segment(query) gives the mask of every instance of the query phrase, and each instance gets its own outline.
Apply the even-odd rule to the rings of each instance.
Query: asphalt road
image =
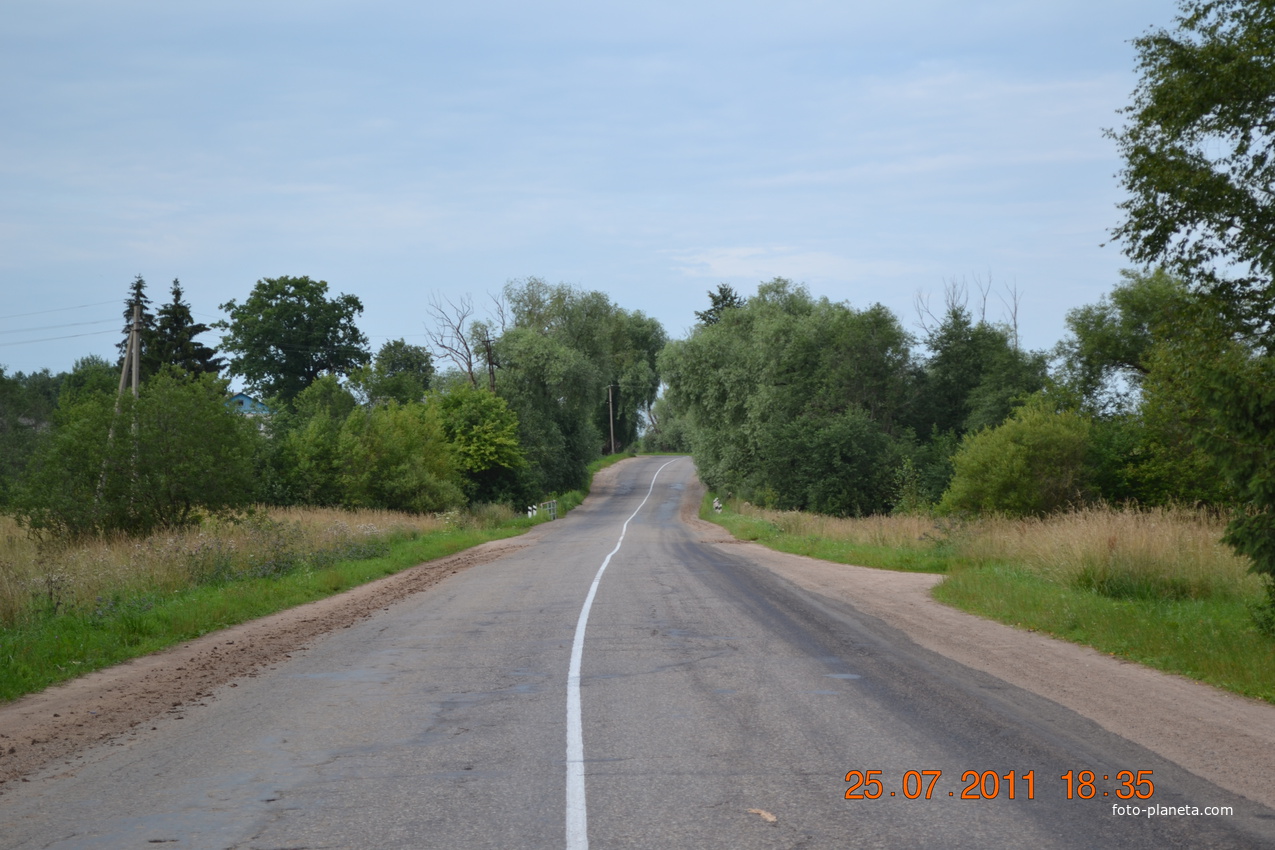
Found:
[[[130,740],[98,748],[69,774],[20,785],[0,799],[0,848],[571,848],[1058,848],[1275,847],[1275,813],[1218,788],[1056,704],[920,648],[894,629],[848,606],[798,589],[757,566],[699,541],[677,512],[694,472],[688,459],[645,458],[625,463],[585,506],[546,529],[535,544],[457,575],[359,625],[332,634],[289,661],[219,691],[215,699]],[[569,758],[570,665],[577,646],[580,762]],[[1120,771],[1152,771],[1152,799],[1118,799]],[[1146,814],[1147,806],[1233,806],[1231,816]],[[592,600],[583,637],[577,635],[586,599]],[[1138,806],[1139,815],[1114,815],[1114,806]],[[1093,786],[1080,785],[1080,771],[1094,771]],[[849,771],[865,772],[862,784],[845,781]],[[1073,800],[1060,776],[1072,772]]]

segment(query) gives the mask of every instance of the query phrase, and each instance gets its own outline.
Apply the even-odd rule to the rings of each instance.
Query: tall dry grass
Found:
[[[245,575],[267,575],[307,566],[318,566],[335,558],[373,555],[391,540],[467,524],[487,524],[496,518],[460,515],[422,516],[383,511],[310,508],[261,509],[240,522],[207,521],[199,527],[154,535],[144,539],[120,537],[84,541],[65,546],[37,545],[11,517],[0,516],[0,627],[12,626],[37,613],[57,613],[73,610],[91,611],[120,598],[140,593],[175,591],[198,583],[229,580]]]
[[[859,518],[841,518],[794,511],[777,511],[757,507],[747,503],[735,505],[739,514],[767,521],[783,533],[800,536],[845,541],[860,545],[907,548],[925,545],[935,530],[935,522],[927,517],[911,515],[884,515]]]
[[[1030,570],[1054,582],[1091,590],[1116,598],[1238,598],[1261,594],[1260,579],[1248,572],[1248,564],[1220,541],[1227,520],[1214,512],[1178,507],[1144,509],[1130,508],[1088,507],[1041,518],[986,517],[967,521],[951,521],[916,515],[834,518],[796,512],[779,512],[741,503],[735,507],[740,514],[766,521],[785,534],[837,540],[864,546],[919,549],[943,547],[953,556],[953,564],[1007,563]]]

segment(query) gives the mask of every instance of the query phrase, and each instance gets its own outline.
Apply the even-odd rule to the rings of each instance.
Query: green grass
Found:
[[[200,585],[168,593],[155,592],[102,601],[95,611],[63,613],[0,631],[0,699],[10,700],[86,673],[154,652],[202,635],[332,595],[429,560],[450,555],[478,544],[519,534],[535,523],[521,517],[494,529],[453,529],[385,543],[382,556],[324,563],[317,568],[304,564],[281,574]]]
[[[934,573],[946,573],[953,562],[961,559],[941,548],[902,548],[872,545],[808,534],[796,534],[785,532],[773,523],[762,518],[742,515],[728,508],[718,515],[712,508],[713,494],[706,494],[701,504],[700,517],[724,527],[736,538],[760,543],[777,551],[811,557],[834,562],[899,571]]]
[[[729,502],[721,515],[713,512],[711,492],[702,503],[700,517],[721,525],[738,539],[755,541],[775,550],[860,566],[948,574],[932,593],[937,600],[962,610],[1023,629],[1045,633],[1116,656],[1214,685],[1229,691],[1275,703],[1275,641],[1255,628],[1251,608],[1264,598],[1247,586],[1219,580],[1212,591],[1193,597],[1182,592],[1181,582],[1093,581],[1094,570],[1083,565],[1046,571],[985,554],[1005,549],[977,536],[1003,534],[1004,528],[968,529],[947,538],[941,535],[896,546],[873,546],[836,537],[786,531],[772,517],[789,518],[789,514],[743,515]],[[781,523],[799,529],[811,524],[808,515],[799,515]]]
[[[53,611],[0,631],[0,700],[11,700],[87,673],[160,650],[209,633],[333,595],[421,563],[446,556],[488,541],[514,536],[547,519],[543,516],[533,519],[518,516],[487,529],[460,527],[382,541],[365,548],[376,556],[345,559],[310,556],[288,561],[269,575],[213,581],[168,592],[146,592],[100,600],[95,610]],[[560,517],[579,505],[589,493],[587,487],[557,496]],[[598,459],[588,467],[590,479],[595,472],[633,455],[620,453]]]
[[[1168,672],[1190,677],[1244,695],[1275,703],[1275,654],[1271,639],[1255,630],[1246,600],[1226,599],[1118,599],[1052,582],[1028,570],[1001,566],[957,571],[932,591],[936,599],[962,610],[1022,628],[1042,632]]]

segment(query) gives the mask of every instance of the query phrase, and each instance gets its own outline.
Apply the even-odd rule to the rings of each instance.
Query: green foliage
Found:
[[[71,372],[59,376],[58,387],[58,406],[69,405],[95,394],[109,395],[114,396],[118,390],[120,368],[110,364],[98,355],[89,355],[75,360]]]
[[[275,503],[331,506],[343,504],[339,442],[342,427],[358,406],[355,398],[333,375],[324,375],[294,398],[292,405],[272,417],[273,455],[269,468],[270,482],[275,484],[274,492],[269,493]]]
[[[5,374],[4,368],[0,365],[0,509],[9,502],[16,479],[20,477],[35,449],[43,432],[48,428],[56,398],[56,381],[45,370],[28,376],[20,372],[11,376]]]
[[[192,377],[165,370],[144,385],[140,397],[87,394],[59,409],[54,431],[40,447],[24,475],[12,506],[15,516],[34,533],[47,538],[72,538],[118,531],[143,535],[159,528],[178,527],[195,523],[206,513],[224,513],[246,506],[253,493],[251,461],[258,434],[254,426],[225,405],[225,384],[209,375]]]
[[[718,285],[717,292],[709,291],[710,307],[704,311],[695,311],[696,318],[702,325],[709,325],[716,324],[721,318],[724,311],[744,306],[747,300],[738,295],[732,287],[727,284],[723,283]]]
[[[930,353],[918,377],[914,409],[909,421],[919,434],[954,433],[958,435],[1001,423],[1022,399],[1044,386],[1048,362],[1042,353],[1020,351],[1013,345],[1009,330],[981,321],[976,322],[963,304],[952,300],[940,321],[927,334],[925,344]]]
[[[351,374],[351,383],[370,404],[377,404],[392,400],[402,404],[421,401],[429,388],[434,372],[432,356],[425,347],[407,344],[403,338],[386,342],[377,353],[371,364],[356,370]]]
[[[1275,578],[1275,357],[1254,353],[1250,348],[1234,342],[1216,340],[1216,335],[1210,334],[1215,343],[1203,352],[1198,344],[1193,347],[1193,360],[1182,363],[1184,381],[1200,404],[1201,426],[1192,434],[1195,440],[1212,458],[1237,495],[1240,509],[1228,527],[1224,540],[1239,553],[1251,559],[1254,571]]]
[[[1126,163],[1119,177],[1130,197],[1119,205],[1125,218],[1112,234],[1125,243],[1126,254],[1141,265],[1160,264],[1218,298],[1215,304],[1237,328],[1270,335],[1271,278],[1275,271],[1275,210],[1269,189],[1275,182],[1275,136],[1271,132],[1271,105],[1275,100],[1275,76],[1270,48],[1275,41],[1275,4],[1261,0],[1181,0],[1176,32],[1156,29],[1135,40],[1140,81],[1125,112],[1128,124],[1112,134]]]
[[[953,432],[931,434],[929,439],[910,446],[900,444],[899,448],[905,455],[894,473],[895,494],[893,511],[897,513],[928,513],[937,505],[952,479],[954,469],[952,460],[960,445],[960,438]]]
[[[188,372],[218,374],[224,365],[223,360],[217,356],[217,352],[194,338],[209,331],[209,326],[194,321],[189,305],[183,301],[183,293],[179,280],[174,278],[171,289],[171,301],[161,306],[156,315],[153,328],[143,341],[141,364],[141,372],[146,377],[153,375],[166,365]]]
[[[598,369],[585,355],[555,338],[524,327],[515,327],[502,334],[498,348],[502,368],[497,374],[497,392],[515,412],[520,424],[520,438],[533,474],[530,487],[537,493],[560,492],[583,487],[587,463],[598,456],[603,439],[592,419],[598,397],[605,398],[605,386]]]
[[[258,280],[252,292],[242,305],[232,300],[220,306],[230,317],[214,326],[226,331],[221,347],[232,356],[227,367],[230,373],[244,378],[249,387],[261,395],[289,401],[323,374],[344,376],[368,362],[367,339],[355,326],[355,317],[364,310],[358,297],[346,294],[328,299],[328,283],[302,276]]]
[[[641,410],[654,402],[660,384],[655,359],[666,340],[660,323],[642,314],[617,308],[604,293],[579,290],[566,285],[552,286],[534,277],[505,287],[511,322],[501,321],[502,332],[493,339],[494,329],[481,322],[471,328],[471,344],[494,382],[495,392],[508,403],[519,424],[519,437],[528,465],[521,477],[523,491],[536,494],[558,493],[583,487],[588,462],[596,458],[614,428],[616,445],[634,444],[638,435]]]
[[[1097,303],[1073,309],[1065,316],[1069,334],[1055,349],[1061,361],[1060,371],[1063,382],[1080,394],[1094,410],[1113,406],[1102,402],[1104,397],[1120,398],[1119,382],[1124,381],[1134,390],[1140,388],[1151,367],[1150,359],[1155,346],[1170,336],[1191,308],[1187,286],[1179,279],[1159,269],[1149,273],[1127,270],[1121,271],[1122,281]]]
[[[900,458],[896,443],[905,435],[899,420],[910,402],[911,374],[910,338],[892,314],[878,304],[863,310],[811,297],[807,290],[781,278],[761,285],[756,295],[743,304],[724,311],[717,322],[696,326],[688,339],[667,345],[658,364],[668,386],[667,403],[681,413],[701,477],[713,488],[764,503],[845,513],[859,513],[887,508],[894,489],[892,472]]]
[[[787,510],[805,510],[837,516],[860,516],[889,511],[896,495],[892,472],[900,463],[898,447],[862,409],[850,408],[832,416],[806,417],[774,425],[762,431],[759,441],[758,490],[768,495],[764,505]]]
[[[551,444],[562,438],[568,444],[598,435],[597,448],[586,447],[570,471],[563,469],[547,474],[547,490],[578,488],[584,464],[595,457],[614,427],[616,448],[636,443],[640,425],[640,411],[655,401],[660,381],[655,360],[668,339],[658,321],[636,311],[627,311],[613,304],[603,292],[579,290],[563,284],[554,286],[534,277],[504,289],[514,323],[495,345],[496,368],[509,374],[497,374],[496,391],[511,402],[523,423],[554,421],[557,434],[546,437]],[[543,405],[550,400],[543,393],[566,368],[573,373],[576,386],[562,386],[573,417],[583,410],[589,422],[570,424]],[[549,367],[548,383],[542,383],[526,370],[535,359]],[[524,425],[523,437],[528,446],[537,439]],[[524,337],[531,332],[547,343],[533,344]],[[550,364],[563,357],[560,367]],[[534,412],[528,405],[542,408]]]
[[[1275,473],[1275,416],[1272,412],[1275,340],[1273,276],[1275,272],[1275,210],[1270,189],[1275,182],[1275,136],[1271,132],[1271,105],[1275,100],[1275,74],[1270,46],[1275,42],[1275,4],[1262,0],[1182,0],[1176,31],[1156,30],[1136,40],[1141,78],[1126,113],[1130,122],[1113,135],[1127,164],[1120,178],[1130,197],[1120,205],[1126,218],[1113,232],[1136,262],[1162,264],[1188,281],[1202,296],[1187,343],[1178,345],[1180,373],[1173,377],[1189,416],[1191,440],[1215,462],[1239,500],[1241,510],[1228,529],[1225,540],[1267,578],[1268,592],[1275,587]],[[1269,596],[1259,626],[1275,620],[1275,596]]]
[[[641,443],[642,451],[650,453],[689,453],[691,449],[689,430],[684,414],[666,397],[661,397],[655,401],[648,411],[648,424]]]
[[[503,502],[520,506],[537,495],[526,492],[523,472],[527,465],[519,440],[519,424],[516,416],[503,399],[490,392],[465,384],[431,397],[430,404],[438,407],[443,433],[465,478],[465,491],[473,503]]]
[[[381,508],[419,513],[442,511],[465,504],[460,481],[436,408],[419,403],[404,405],[391,401],[384,405],[355,411],[346,419],[339,436],[338,449],[341,488],[345,505],[352,507]]]
[[[966,436],[953,460],[955,471],[951,483],[940,504],[940,510],[946,512],[1000,513],[1016,516],[1045,514],[1080,502],[1086,487],[1086,460],[1089,449],[1090,424],[1087,418],[1075,411],[1055,409],[1039,396],[1019,409],[1000,426],[983,430]]]

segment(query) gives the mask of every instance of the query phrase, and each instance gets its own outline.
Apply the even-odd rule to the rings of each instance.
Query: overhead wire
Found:
[[[113,330],[103,330],[78,334],[29,340],[25,340],[0,343],[0,347],[31,344],[43,342],[77,338],[106,334],[111,333],[117,333]]]
[[[112,300],[61,308],[57,308],[20,314],[14,314],[6,316],[0,316],[0,321],[6,321],[10,319],[22,318],[37,315],[41,315],[54,312],[59,312],[117,303],[116,298]]]
[[[105,324],[118,324],[118,319],[105,319],[88,322],[69,323],[65,324],[48,326],[42,326],[12,329],[0,329],[0,334],[10,334],[59,329],[73,327],[78,327]]]

